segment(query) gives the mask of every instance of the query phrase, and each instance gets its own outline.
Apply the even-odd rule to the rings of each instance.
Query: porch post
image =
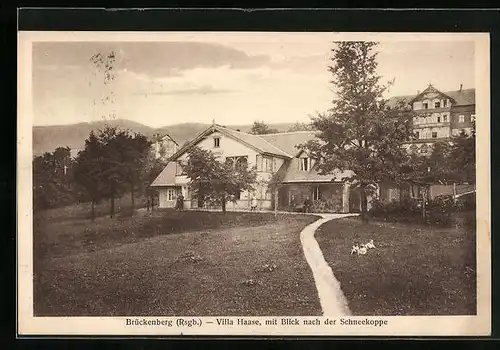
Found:
[[[349,191],[350,193],[349,184],[347,183],[343,183],[342,199],[343,209],[343,213],[348,213],[349,211]]]

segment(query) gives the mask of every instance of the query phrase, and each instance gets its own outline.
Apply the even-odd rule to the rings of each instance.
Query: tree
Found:
[[[253,134],[263,134],[278,133],[278,130],[270,127],[262,121],[254,121],[250,133]]]
[[[123,165],[123,176],[130,188],[132,211],[135,209],[135,197],[136,187],[141,185],[140,184],[145,175],[144,173],[148,155],[151,150],[151,142],[142,134],[137,134],[132,135],[127,131],[121,131],[115,134],[115,138],[110,141],[112,142],[116,142],[119,147],[119,160]]]
[[[314,130],[314,126],[311,123],[297,122],[295,123],[289,127],[287,131],[289,132],[300,131],[310,131]]]
[[[449,156],[450,171],[457,176],[457,180],[460,181],[470,182],[474,183],[476,178],[476,168],[475,145],[475,124],[473,123],[471,134],[467,134],[463,131],[458,135],[452,138],[452,144]]]
[[[182,164],[183,169],[190,180],[189,185],[196,197],[200,198],[204,201],[209,200],[221,206],[224,213],[226,212],[226,203],[229,201],[236,201],[240,193],[245,190],[250,191],[254,190],[254,186],[257,174],[253,168],[249,168],[247,162],[238,162],[234,163],[227,161],[224,163],[218,161],[210,151],[202,149],[198,147],[193,147],[188,153],[188,161]]]
[[[157,158],[155,150],[150,150],[145,160],[142,175],[142,184],[140,189],[142,193],[144,193],[149,200],[149,203],[153,203],[154,197],[156,194],[156,190],[149,185],[155,180],[165,167],[167,165],[163,158]]]
[[[375,185],[381,181],[386,180],[399,183],[408,176],[412,169],[408,165],[408,154],[401,144],[412,138],[412,118],[399,106],[391,109],[386,106],[383,95],[388,86],[382,85],[376,71],[377,65],[375,49],[377,42],[334,42],[332,65],[329,69],[333,76],[332,82],[336,94],[331,110],[312,118],[312,125],[319,131],[315,138],[302,146],[314,158],[318,160],[320,174],[331,174],[338,170],[351,171],[352,175],[342,179],[359,186],[361,197],[361,217],[367,221],[367,196],[370,185]]]
[[[73,178],[73,166],[74,162],[71,156],[71,151],[70,147],[58,147],[53,153],[45,152],[43,155],[34,157],[33,162],[33,186],[34,205],[35,209],[39,209],[52,208],[72,203],[76,201],[79,194],[79,190],[72,180]]]
[[[103,197],[102,187],[104,186],[101,171],[104,161],[102,154],[102,150],[103,146],[100,139],[99,139],[92,130],[85,142],[85,148],[79,152],[77,158],[76,157],[74,176],[75,181],[83,187],[90,198],[91,202],[91,220],[95,220],[95,204],[101,201]]]

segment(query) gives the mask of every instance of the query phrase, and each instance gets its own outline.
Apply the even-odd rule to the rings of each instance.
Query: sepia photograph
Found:
[[[490,322],[489,60],[488,34],[346,33],[173,32],[145,33],[19,32],[19,212],[20,216],[18,258],[19,317],[27,332],[77,334],[213,334],[436,335],[489,334]]]

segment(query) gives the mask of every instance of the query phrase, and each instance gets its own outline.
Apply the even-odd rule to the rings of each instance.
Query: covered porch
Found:
[[[349,185],[341,182],[302,182],[300,183],[286,183],[281,185],[278,191],[278,210],[289,211],[302,211],[304,207],[304,202],[309,198],[312,202],[312,206],[311,211],[315,212],[334,213],[349,213]]]

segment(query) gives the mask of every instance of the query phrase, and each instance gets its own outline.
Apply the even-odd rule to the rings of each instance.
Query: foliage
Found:
[[[136,186],[142,187],[147,174],[145,172],[150,169],[145,166],[147,159],[147,155],[150,151],[150,143],[145,136],[138,134],[131,135],[127,130],[119,130],[115,127],[108,126],[97,135],[91,132],[86,142],[84,150],[80,151],[76,160],[76,167],[75,180],[84,187],[93,205],[103,199],[110,199],[111,203],[110,215],[114,216],[114,200],[123,194],[127,188],[131,190],[132,200],[132,211],[134,204],[134,193]]]
[[[314,126],[311,123],[297,122],[295,123],[289,127],[287,131],[289,132],[300,131],[310,131],[314,130]]]
[[[279,131],[277,129],[271,128],[266,124],[262,121],[254,121],[254,122],[250,131],[251,134],[265,134],[278,133]]]
[[[183,169],[190,180],[189,184],[191,189],[196,197],[201,198],[204,202],[208,200],[214,203],[221,206],[224,213],[226,209],[226,203],[229,201],[236,201],[238,195],[242,190],[250,191],[254,190],[257,175],[255,169],[249,167],[245,162],[234,164],[227,162],[223,163],[216,159],[212,152],[194,146],[188,153],[188,160],[182,164]]]
[[[71,149],[68,147],[59,147],[53,152],[47,152],[40,156],[33,157],[33,188],[34,206],[35,210],[42,209],[54,208],[70,204],[82,198],[82,189],[72,181],[74,172],[74,161],[71,157]]]
[[[402,144],[412,138],[412,120],[402,105],[391,109],[386,106],[382,95],[388,87],[380,84],[380,78],[376,73],[377,64],[376,55],[373,50],[377,44],[373,42],[335,42],[336,46],[333,50],[332,65],[329,69],[333,76],[333,83],[336,95],[331,110],[312,118],[312,124],[319,132],[316,137],[302,146],[313,158],[322,160],[319,164],[319,169],[322,174],[330,174],[338,170],[353,171],[352,177],[344,180],[358,183],[360,188],[362,217],[366,219],[367,205],[366,187],[385,180],[398,183],[411,174],[412,169],[409,157]]]
[[[446,184],[467,182],[471,183],[475,183],[475,168],[476,164],[475,153],[475,133],[474,126],[470,135],[462,131],[459,135],[453,136],[449,142],[439,141],[434,144],[430,155],[411,155],[414,172],[413,175],[413,180],[428,183],[442,183]]]
[[[412,198],[404,198],[400,201],[388,202],[384,202],[377,199],[372,202],[372,207],[370,211],[372,216],[378,218],[382,218],[387,221],[415,221],[415,218],[420,218],[422,215],[421,203],[417,200]]]

